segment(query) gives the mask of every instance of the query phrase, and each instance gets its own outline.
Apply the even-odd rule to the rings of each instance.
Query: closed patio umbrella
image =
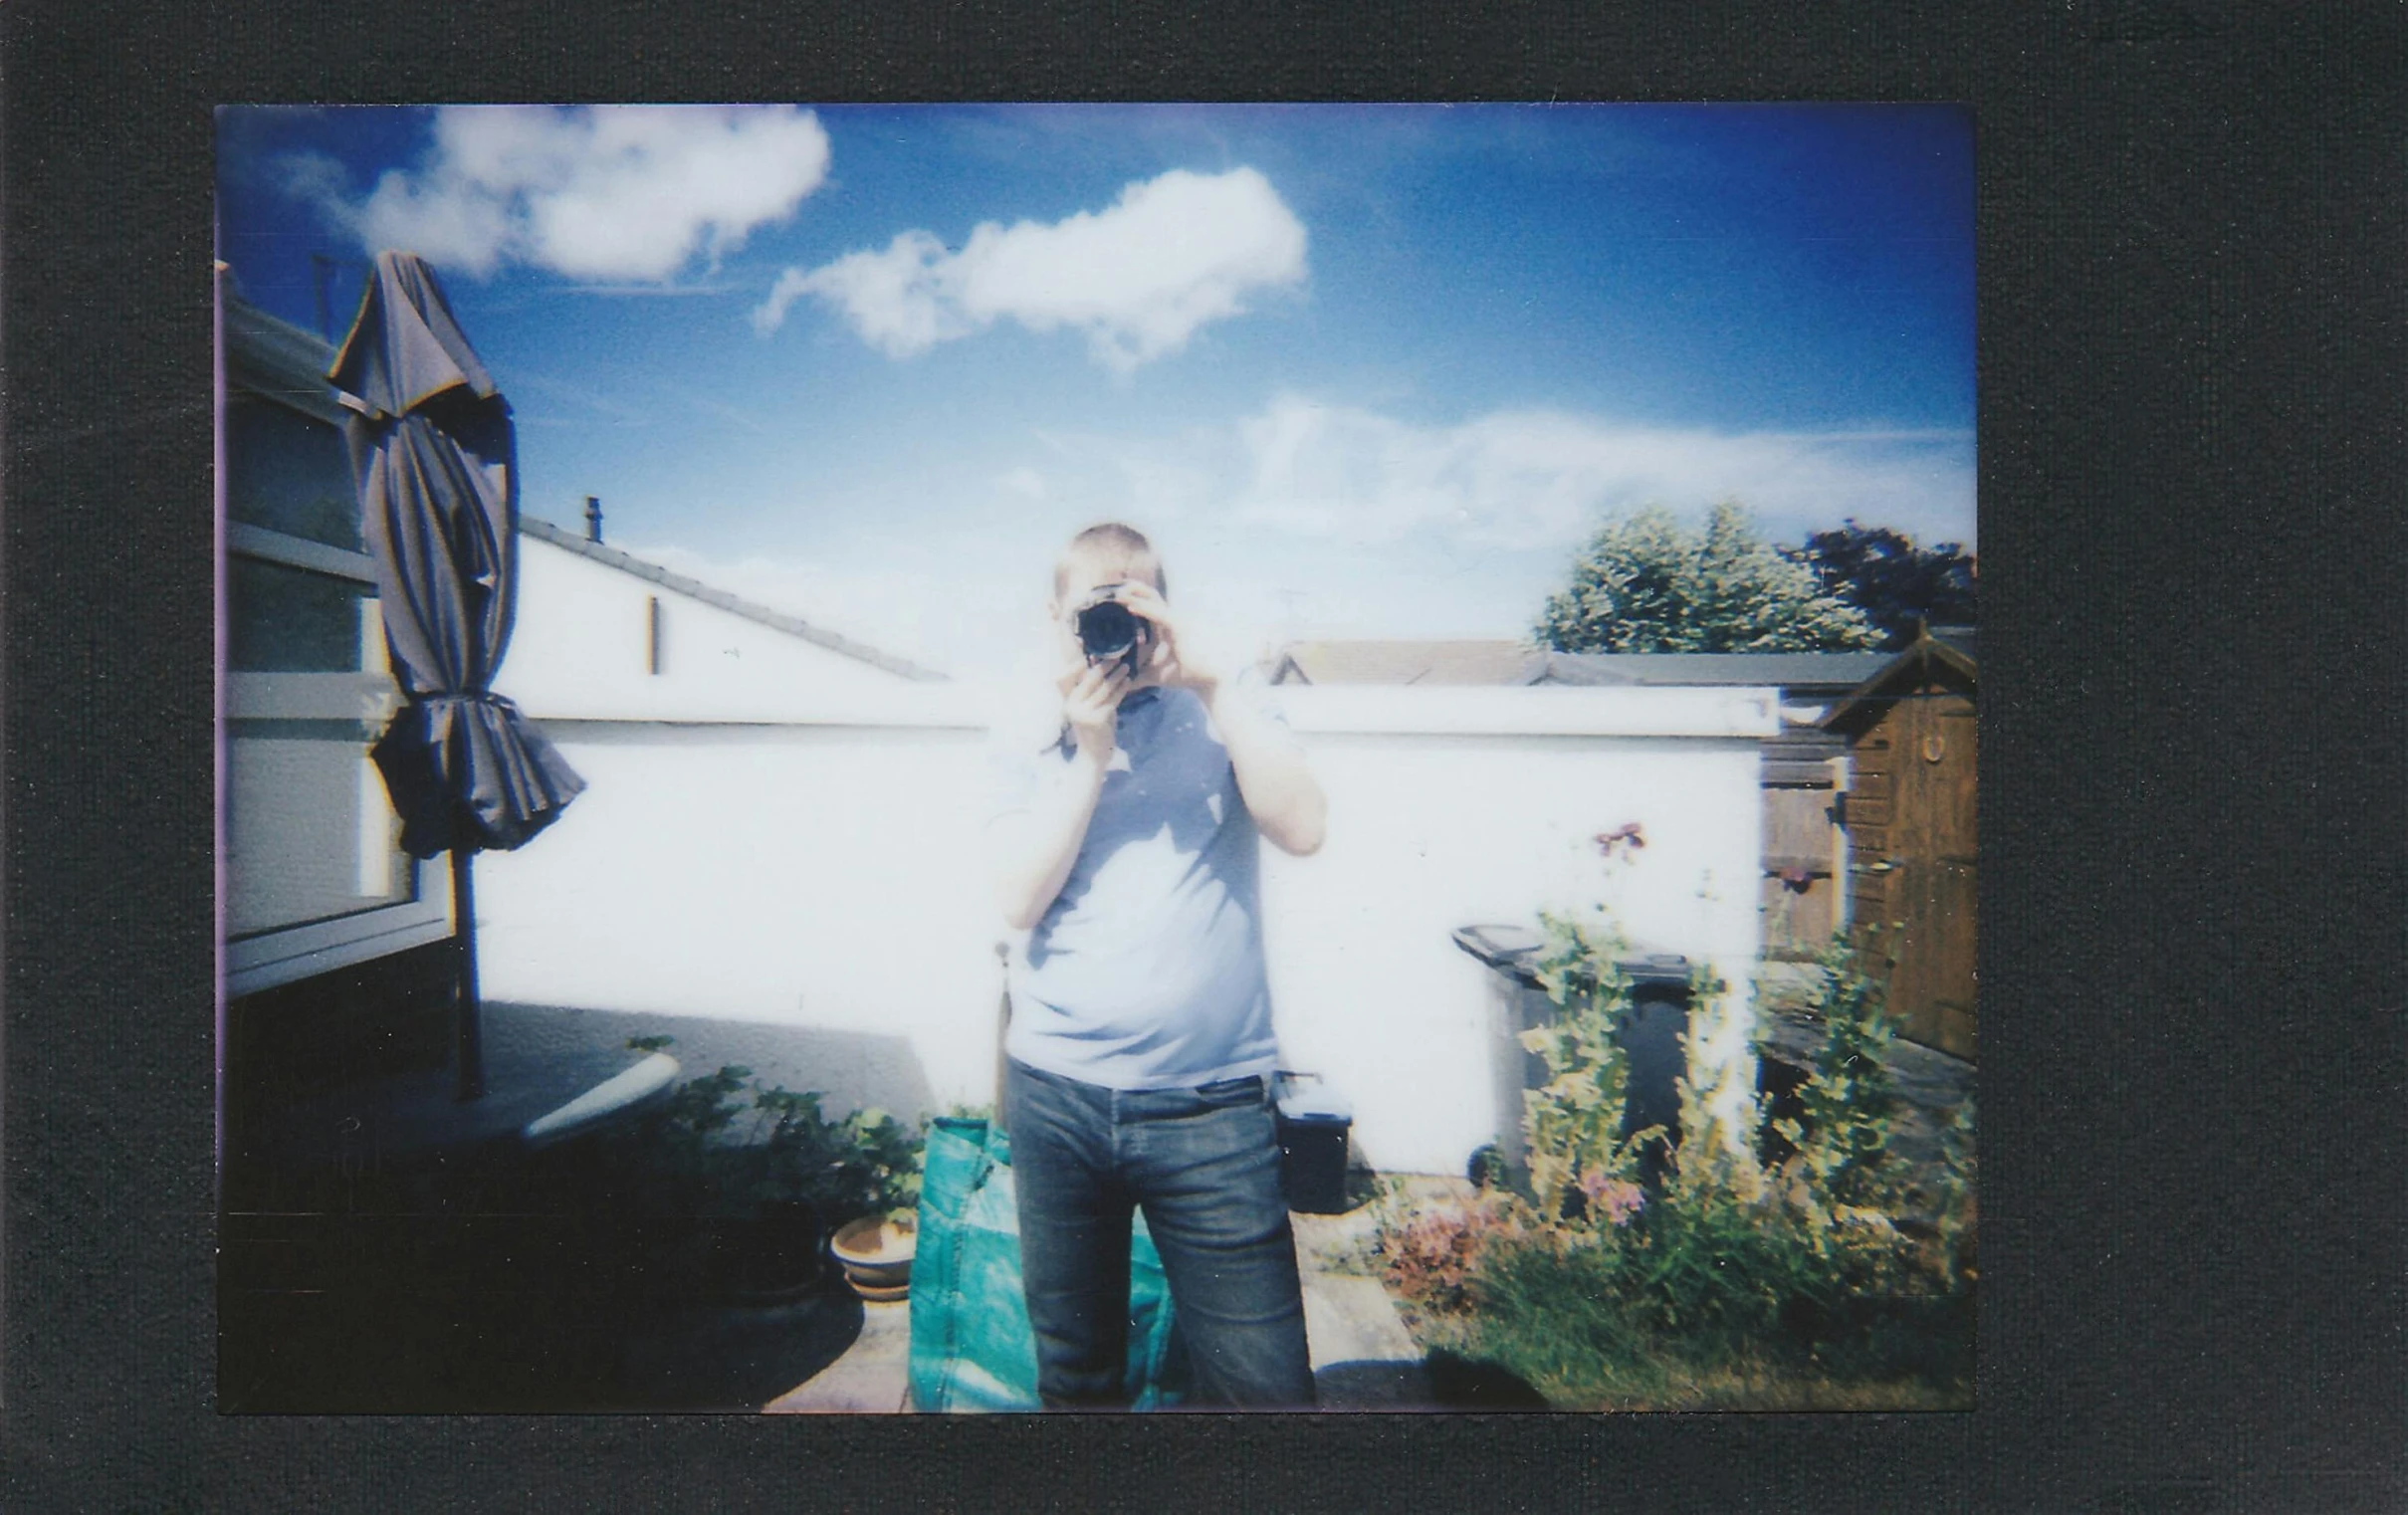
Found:
[[[328,375],[351,414],[345,428],[366,542],[373,557],[391,668],[406,700],[371,751],[401,823],[402,849],[421,860],[448,850],[462,958],[455,1039],[460,1098],[482,1094],[471,861],[479,849],[517,849],[552,821],[585,785],[536,726],[491,689],[514,627],[518,484],[511,410],[454,319],[430,267],[414,253],[379,252],[360,309]]]

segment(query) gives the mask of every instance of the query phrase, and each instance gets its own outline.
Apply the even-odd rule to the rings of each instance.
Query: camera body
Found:
[[[1133,675],[1137,672],[1144,619],[1118,598],[1119,585],[1107,585],[1095,592],[1075,613],[1074,630],[1086,659],[1092,665],[1121,661]]]

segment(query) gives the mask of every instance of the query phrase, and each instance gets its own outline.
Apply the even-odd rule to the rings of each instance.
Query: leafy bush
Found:
[[[1524,1093],[1530,1199],[1554,1226],[1623,1228],[1642,1211],[1664,1169],[1685,1177],[1684,1192],[1707,1193],[1731,1185],[1752,1195],[1758,1187],[1753,1173],[1730,1171],[1702,1104],[1682,1083],[1681,1130],[1689,1155],[1685,1164],[1672,1158],[1674,1134],[1657,1125],[1628,1130],[1629,1065],[1616,1033],[1633,1006],[1635,980],[1620,965],[1630,949],[1611,927],[1587,928],[1569,919],[1546,916],[1547,939],[1536,967],[1539,982],[1557,1008],[1551,1023],[1522,1032],[1522,1046],[1539,1055],[1549,1074],[1546,1084]],[[1689,997],[1701,1010],[1727,990],[1709,968],[1693,972]]]
[[[1967,1098],[1943,1133],[1941,1182],[1931,1242],[1924,1264],[1953,1291],[1971,1286],[1978,1278],[1978,1214],[1975,1194],[1977,1174],[1975,1147],[1976,1116],[1974,1100]]]
[[[739,1217],[757,1214],[766,1205],[804,1201],[829,1224],[917,1203],[923,1136],[879,1110],[861,1110],[834,1121],[824,1114],[819,1093],[791,1091],[754,1081],[750,1067],[729,1065],[677,1087],[665,1102],[613,1135],[611,1158],[641,1207],[652,1213]],[[668,1037],[642,1037],[628,1043],[635,1050],[658,1050]]]
[[[1487,1192],[1479,1204],[1390,1220],[1380,1236],[1391,1280],[1426,1328],[1580,1404],[1668,1395],[1680,1403],[1833,1403],[1831,1375],[1861,1382],[1915,1380],[1914,1403],[1955,1403],[1969,1387],[1973,1235],[1972,1108],[1958,1112],[1936,1195],[1917,1195],[1893,1171],[1888,1144],[1896,1103],[1886,1066],[1890,1032],[1878,985],[1841,949],[1824,955],[1808,1005],[1826,1031],[1801,1094],[1805,1120],[1775,1122],[1794,1153],[1770,1170],[1758,1163],[1755,1130],[1730,1143],[1713,1130],[1700,1091],[1680,1081],[1680,1142],[1659,1179],[1642,1183],[1640,1158],[1656,1131],[1622,1132],[1629,1069],[1611,1034],[1631,995],[1615,934],[1551,919],[1539,974],[1559,1016],[1523,1041],[1546,1062],[1548,1081],[1525,1097],[1530,1179],[1526,1193]],[[1683,1365],[1691,1389],[1678,1395],[1665,1388],[1665,1364]],[[1765,1372],[1792,1374],[1788,1400],[1763,1388]],[[1699,1011],[1723,986],[1702,976],[1695,984]],[[1822,1377],[1798,1391],[1796,1374]]]
[[[1800,1092],[1805,1121],[1780,1120],[1772,1125],[1797,1153],[1791,1162],[1810,1179],[1805,1195],[1836,1204],[1866,1205],[1896,1199],[1883,1172],[1895,1104],[1887,1062],[1894,1027],[1886,1013],[1881,979],[1859,972],[1853,951],[1837,940],[1817,959],[1815,983],[1804,1007],[1826,1031]]]
[[[1619,965],[1626,945],[1610,932],[1593,934],[1569,919],[1543,917],[1548,938],[1535,968],[1540,983],[1559,1010],[1551,1023],[1522,1032],[1521,1044],[1542,1059],[1549,1077],[1543,1086],[1524,1092],[1530,1193],[1540,1212],[1552,1223],[1586,1224],[1592,1213],[1626,1221],[1641,1203],[1636,1180],[1646,1145],[1666,1135],[1656,1126],[1625,1134],[1629,1060],[1614,1035],[1631,998],[1632,980]]]

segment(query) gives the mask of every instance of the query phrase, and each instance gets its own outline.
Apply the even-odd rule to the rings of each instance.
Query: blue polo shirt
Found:
[[[1117,714],[1117,745],[1079,854],[1060,893],[1012,956],[1007,1055],[1040,1070],[1122,1091],[1182,1087],[1272,1071],[1277,1062],[1259,927],[1258,832],[1240,796],[1225,748],[1200,700],[1190,691],[1146,689],[1125,698]],[[1040,785],[1066,780],[1076,751],[1065,727],[1054,742],[1034,748],[1000,739],[992,754],[993,817],[1027,809]],[[1279,720],[1258,677],[1248,669],[1230,689]]]

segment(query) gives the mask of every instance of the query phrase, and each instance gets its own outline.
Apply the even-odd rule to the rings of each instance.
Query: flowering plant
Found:
[[[1644,1204],[1644,1192],[1637,1184],[1610,1178],[1599,1170],[1582,1175],[1578,1186],[1585,1197],[1589,1214],[1613,1226],[1621,1227],[1637,1215]]]
[[[1612,930],[1594,931],[1566,918],[1544,916],[1548,942],[1537,964],[1539,982],[1559,1011],[1551,1023],[1521,1032],[1521,1045],[1541,1058],[1549,1076],[1541,1087],[1524,1092],[1530,1190],[1544,1223],[1592,1215],[1591,1194],[1633,1190],[1644,1147],[1666,1135],[1660,1126],[1625,1133],[1629,1059],[1617,1040],[1618,1025],[1631,1000],[1633,981],[1618,964],[1627,946]],[[1637,1209],[1631,1204],[1614,1225]]]
[[[1379,1240],[1389,1281],[1408,1302],[1434,1313],[1451,1314],[1465,1311],[1472,1305],[1471,1284],[1493,1241],[1520,1236],[1521,1227],[1496,1205],[1445,1205],[1418,1211],[1401,1223],[1384,1226]]]

